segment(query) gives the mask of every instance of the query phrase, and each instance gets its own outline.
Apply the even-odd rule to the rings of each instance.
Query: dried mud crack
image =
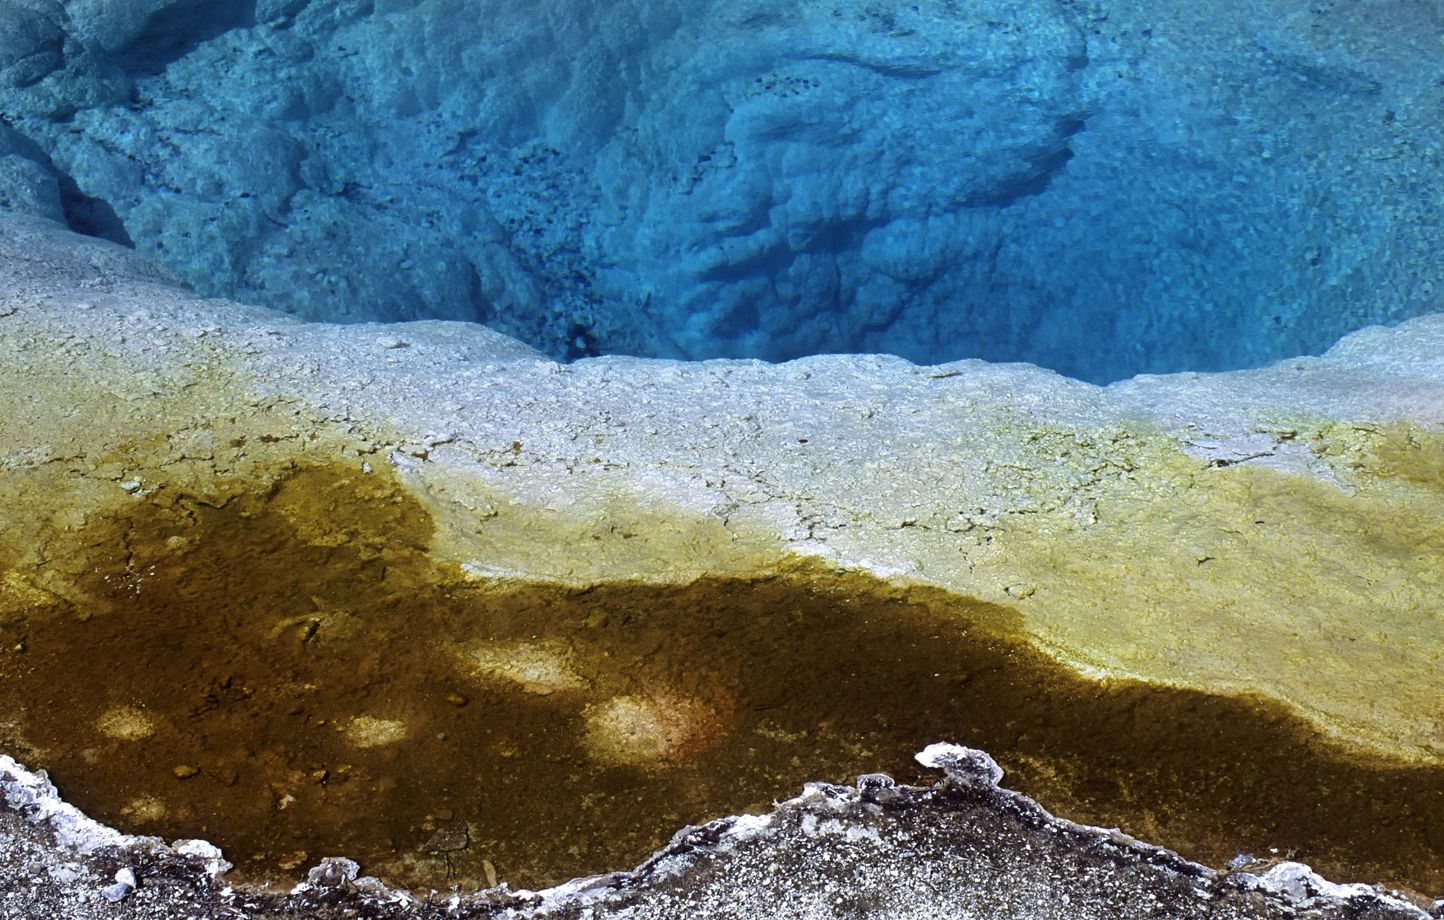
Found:
[[[1016,787],[1074,821],[1115,826],[1218,867],[1240,852],[1288,854],[1327,874],[1444,893],[1444,770],[1361,759],[1327,742],[1277,704],[1132,683],[1086,681],[1028,646],[1015,611],[931,589],[901,589],[870,578],[795,563],[748,579],[705,579],[679,586],[616,582],[587,588],[475,580],[427,555],[431,520],[387,474],[340,466],[301,466],[265,486],[228,483],[207,495],[160,488],[81,532],[74,549],[86,573],[63,588],[12,565],[0,575],[26,603],[0,616],[0,748],[50,773],[64,796],[96,818],[128,831],[217,842],[245,881],[290,882],[324,856],[347,855],[395,885],[483,887],[499,879],[531,887],[637,864],[682,825],[759,808],[815,779],[842,780],[877,770],[915,781],[912,753],[940,738],[993,752]]]

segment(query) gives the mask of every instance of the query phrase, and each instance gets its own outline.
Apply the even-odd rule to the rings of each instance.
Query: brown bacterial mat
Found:
[[[0,623],[0,748],[49,771],[64,796],[96,818],[131,832],[208,839],[223,847],[240,880],[288,882],[325,855],[347,855],[394,884],[419,887],[482,886],[494,877],[529,888],[637,864],[683,825],[767,806],[813,780],[845,781],[876,770],[919,781],[911,755],[930,741],[952,741],[989,750],[1009,773],[1006,782],[1068,818],[1122,829],[1218,867],[1238,853],[1291,855],[1338,879],[1376,880],[1444,894],[1444,771],[1355,760],[1274,704],[1129,683],[1086,681],[1020,641],[1016,612],[932,590],[902,590],[866,577],[808,568],[754,579],[707,579],[676,588],[623,582],[587,589],[469,580],[425,555],[432,526],[423,511],[384,475],[316,466],[292,472],[274,486],[222,500],[161,490],[84,534],[91,571],[70,600],[33,607]]]

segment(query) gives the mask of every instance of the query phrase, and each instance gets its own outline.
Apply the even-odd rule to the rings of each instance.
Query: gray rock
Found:
[[[5,23],[0,35],[0,86],[25,87],[38,81],[63,64],[62,49],[64,33],[59,21],[59,5],[41,0],[4,0],[0,5],[0,22]]]
[[[7,127],[0,125],[0,209],[64,222],[58,178],[52,170],[33,159],[39,151],[32,143]]]
[[[238,0],[69,0],[66,5],[74,34],[83,41],[93,44],[109,55],[124,52],[168,59],[188,51],[196,42],[251,23],[253,19],[247,4]]]
[[[112,903],[118,903],[124,900],[136,887],[136,878],[134,872],[128,868],[122,868],[115,873],[115,883],[102,889],[101,894],[104,899]]]
[[[34,161],[17,156],[0,156],[0,208],[63,222],[64,217],[59,198],[59,187],[55,176]]]
[[[1282,863],[1262,873],[1216,872],[1110,831],[1074,825],[1050,816],[1035,803],[970,773],[951,775],[930,789],[900,786],[886,803],[873,802],[850,787],[815,784],[765,817],[725,818],[683,832],[638,869],[534,892],[497,891],[448,897],[446,916],[461,918],[592,918],[623,916],[644,920],[689,916],[807,920],[847,918],[1011,917],[1020,920],[1144,920],[1429,920],[1444,917],[1444,901],[1426,909],[1365,885],[1335,886],[1296,863]],[[123,837],[91,823],[58,800],[52,787],[6,758],[0,758],[0,915],[9,920],[41,920],[59,915],[76,920],[158,920],[180,916],[244,916],[262,918],[417,918],[435,916],[433,902],[366,882],[352,885],[357,868],[349,860],[327,860],[290,894],[261,893],[221,885],[203,866],[151,840]],[[117,859],[138,858],[167,883],[135,888],[133,874],[106,889],[101,904],[87,898],[85,882],[109,874]],[[962,751],[948,764],[970,762],[985,754]]]

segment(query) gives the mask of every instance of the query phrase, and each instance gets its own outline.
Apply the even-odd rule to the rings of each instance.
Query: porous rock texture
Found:
[[[136,253],[36,217],[0,217],[0,527],[0,617],[48,595],[66,597],[87,563],[81,523],[133,503],[160,485],[193,486],[215,495],[307,462],[390,468],[436,519],[430,553],[481,577],[519,576],[577,583],[755,573],[800,557],[947,589],[1015,610],[1030,641],[1087,673],[1274,698],[1354,750],[1421,764],[1442,760],[1444,517],[1444,315],[1354,333],[1325,355],[1232,374],[1142,377],[1102,389],[1029,366],[962,362],[925,368],[880,355],[815,357],[776,366],[753,361],[678,362],[610,357],[563,365],[477,324],[429,322],[384,326],[307,324],[269,310],[200,298]],[[694,896],[745,905],[758,898],[787,916],[819,916],[853,896],[858,915],[899,916],[949,903],[971,874],[1006,864],[957,856],[946,795],[906,793],[923,810],[875,814],[853,792],[818,788],[766,821],[769,832],[723,852],[683,841],[680,875],[651,866],[610,910],[637,917],[677,915]],[[996,891],[1010,916],[1040,916],[1076,902],[1075,916],[1130,916],[1141,890],[1183,898],[1206,873],[1126,847],[1101,856],[1092,843],[1039,852],[1032,836],[1057,830],[1002,807],[982,810],[987,821],[1027,825],[985,833],[983,846],[1030,854]],[[86,891],[132,856],[81,859],[8,811],[9,872],[35,876],[6,895],[24,917],[53,890]],[[1214,914],[1161,902],[1162,916],[1396,916],[1397,906],[1301,908],[1310,884],[1293,879],[1294,894],[1199,881]],[[177,899],[217,897],[216,884],[164,857]],[[804,884],[787,868],[799,860],[833,867]],[[935,884],[915,853],[933,851],[948,868]],[[158,917],[138,891],[129,915]],[[604,916],[567,900],[562,916]],[[302,910],[271,901],[276,917]]]
[[[920,0],[914,3],[684,0],[501,2],[497,0],[3,0],[0,4],[0,110],[23,145],[0,140],[0,204],[64,214],[75,229],[136,244],[199,290],[328,320],[479,319],[559,357],[591,353],[782,359],[823,352],[893,352],[924,363],[963,357],[1028,361],[1101,383],[1143,371],[1234,368],[1324,349],[1346,331],[1439,308],[1443,91],[1435,64],[1444,21],[1437,4],[1409,1],[1215,0],[1202,4],[1105,0]]]
[[[672,842],[635,870],[579,880],[541,892],[495,889],[477,894],[397,892],[358,872],[357,864],[341,857],[324,861],[288,894],[236,890],[216,877],[229,866],[204,842],[128,837],[90,821],[60,800],[45,780],[0,756],[0,886],[0,917],[17,920],[63,915],[74,920],[155,920],[184,916],[228,918],[536,918],[657,920],[688,917],[731,918],[985,918],[1107,920],[1428,920],[1444,916],[1444,903],[1416,903],[1365,885],[1333,885],[1302,865],[1285,861],[1221,874],[1111,830],[1083,827],[1053,817],[1028,798],[998,787],[1003,772],[982,752],[938,743],[919,754],[919,760],[947,774],[932,788],[901,787],[880,774],[858,777],[856,788],[816,783],[766,816],[724,819],[678,831]]]

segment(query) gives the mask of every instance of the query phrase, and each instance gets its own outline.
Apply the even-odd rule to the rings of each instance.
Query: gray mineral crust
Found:
[[[129,837],[97,824],[60,800],[46,779],[0,757],[0,917],[147,920],[166,918],[524,918],[661,920],[665,918],[927,918],[1135,920],[1421,920],[1444,917],[1444,901],[1426,908],[1368,885],[1333,885],[1299,863],[1281,861],[1247,871],[1217,872],[1113,830],[1080,826],[1051,816],[1034,801],[997,785],[1002,773],[984,752],[936,743],[918,755],[920,763],[943,770],[944,778],[929,788],[902,786],[877,773],[859,778],[858,787],[814,783],[766,816],[729,817],[679,831],[667,846],[635,870],[579,880],[545,891],[397,892],[361,874],[354,861],[328,858],[290,892],[256,892],[232,887],[216,875],[228,866],[214,848],[194,840],[168,846],[154,838]]]

